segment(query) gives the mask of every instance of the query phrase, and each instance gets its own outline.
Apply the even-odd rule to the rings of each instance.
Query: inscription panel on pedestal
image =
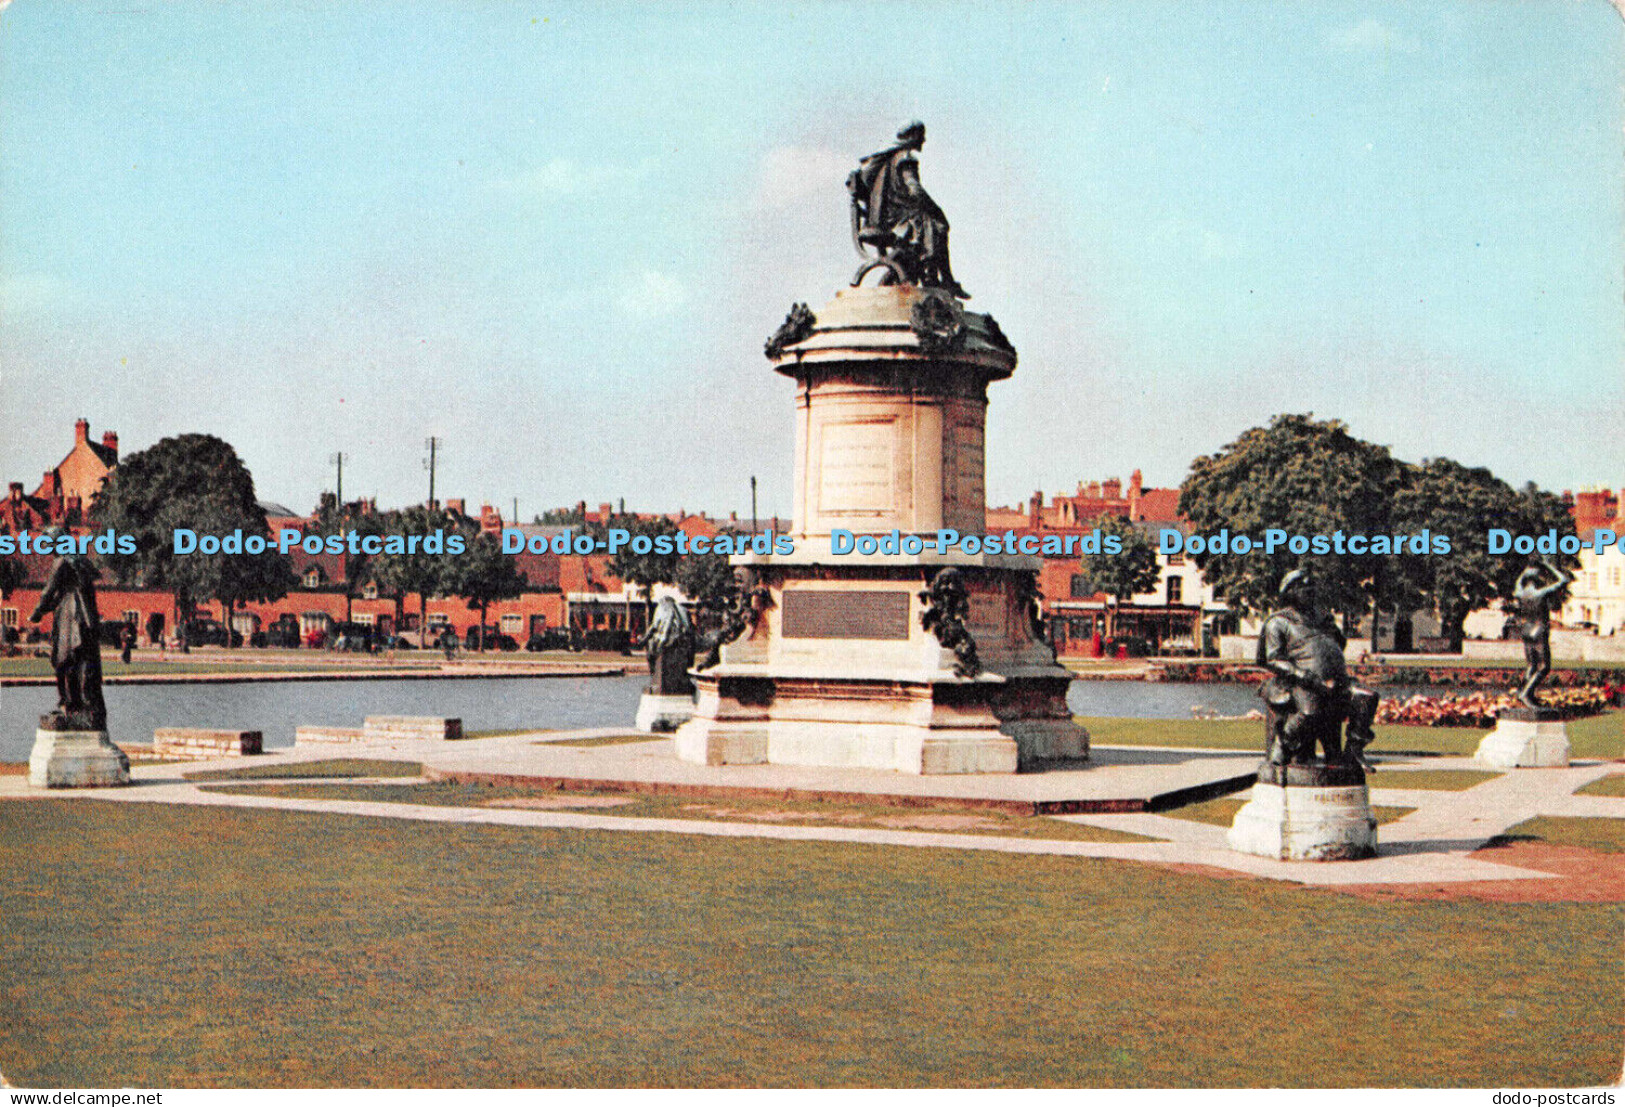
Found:
[[[985,502],[984,481],[985,452],[983,427],[978,423],[962,422],[953,426],[950,433],[944,484],[945,499],[950,506],[976,509],[980,509]]]
[[[898,591],[851,590],[792,590],[782,593],[781,634],[784,638],[829,638],[891,640],[906,640],[909,636],[910,593]]]
[[[884,512],[893,509],[895,489],[894,458],[896,447],[895,420],[824,423],[821,428],[821,449],[819,459],[819,512]]]

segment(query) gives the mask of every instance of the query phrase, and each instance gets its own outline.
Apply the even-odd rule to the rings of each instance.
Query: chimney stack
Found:
[[[86,418],[81,418],[76,421],[75,428],[76,444],[84,443],[88,443],[89,424]]]
[[[112,452],[116,459],[118,454],[119,444],[119,439],[117,433],[112,431],[106,431],[102,437],[102,444],[104,448]]]

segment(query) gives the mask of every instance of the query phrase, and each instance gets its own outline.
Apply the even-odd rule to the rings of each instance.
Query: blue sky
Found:
[[[214,432],[239,448],[263,496],[308,509],[346,452],[345,492],[396,504],[425,497],[424,438],[442,438],[438,491],[532,513],[580,498],[645,508],[748,511],[748,476],[761,478],[763,511],[790,511],[792,392],[759,352],[792,301],[825,302],[854,270],[841,180],[911,118],[928,123],[923,180],[952,220],[955,272],[1021,351],[1016,377],[991,389],[989,500],[1007,503],[1141,467],[1149,484],[1177,485],[1191,461],[1279,411],[1316,411],[1410,459],[1441,455],[1554,488],[1625,484],[1625,264],[1621,19],[1604,0],[1400,4],[912,3],[871,4],[116,3],[15,0],[0,13],[0,397],[8,413],[0,471],[30,484],[65,451],[76,416],[119,431],[126,452],[182,431]]]

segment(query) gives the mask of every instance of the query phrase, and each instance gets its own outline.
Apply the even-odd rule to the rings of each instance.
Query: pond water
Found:
[[[560,729],[630,725],[646,677],[472,679],[464,680],[309,681],[156,685],[110,685],[105,688],[111,738],[117,743],[148,743],[159,726],[188,726],[262,730],[267,749],[292,745],[296,725],[360,726],[366,714],[438,715],[460,717],[468,730],[532,728]],[[1135,681],[1073,681],[1067,701],[1077,715],[1190,719],[1193,706],[1235,716],[1259,706],[1255,687],[1235,684],[1144,683]],[[54,686],[0,688],[0,761],[25,761],[32,747],[38,716],[55,706]]]

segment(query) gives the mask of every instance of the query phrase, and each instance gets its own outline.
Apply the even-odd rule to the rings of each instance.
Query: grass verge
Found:
[[[1221,797],[1162,812],[1164,816],[1212,825],[1230,827],[1236,815],[1247,801],[1236,797]],[[1391,822],[1411,813],[1416,808],[1409,807],[1372,805],[1371,812],[1379,825]]]
[[[1575,794],[1625,798],[1625,773],[1616,773],[1597,779],[1577,789]]]
[[[1368,785],[1373,789],[1393,789],[1439,791],[1463,791],[1482,783],[1498,778],[1504,774],[1498,772],[1475,770],[1424,770],[1397,770],[1379,771],[1368,775]]]
[[[250,786],[255,794],[290,798],[363,801],[474,808],[492,806],[494,801],[537,799],[549,801],[613,799],[621,802],[601,813],[621,817],[672,819],[897,830],[914,830],[1100,842],[1145,842],[1158,840],[1136,834],[1083,825],[1059,819],[991,811],[961,812],[799,800],[763,800],[730,797],[712,800],[687,796],[649,795],[602,791],[565,792],[504,785],[493,786],[447,781],[395,785],[295,784]]]
[[[1077,721],[1090,731],[1092,742],[1102,745],[1158,745],[1191,748],[1263,750],[1263,724],[1256,720],[1170,720],[1112,717],[1077,717]],[[1475,728],[1406,726],[1386,724],[1376,726],[1377,740],[1369,749],[1375,757],[1408,753],[1471,757],[1488,731]],[[1574,758],[1617,758],[1625,754],[1625,711],[1615,709],[1596,716],[1568,721],[1568,731]]]
[[[1533,840],[1555,845],[1573,846],[1608,853],[1625,853],[1625,819],[1582,817],[1564,817],[1542,816],[1517,824],[1491,841],[1490,846],[1521,840]]]
[[[640,733],[638,734],[618,734],[576,739],[566,739],[555,741],[542,741],[534,744],[546,746],[562,746],[586,748],[594,748],[630,744],[636,744],[660,741],[670,741],[670,735]]]
[[[196,782],[268,780],[294,778],[414,777],[422,775],[421,763],[378,759],[346,758],[250,766],[239,769],[212,770],[183,774],[185,779]]]

